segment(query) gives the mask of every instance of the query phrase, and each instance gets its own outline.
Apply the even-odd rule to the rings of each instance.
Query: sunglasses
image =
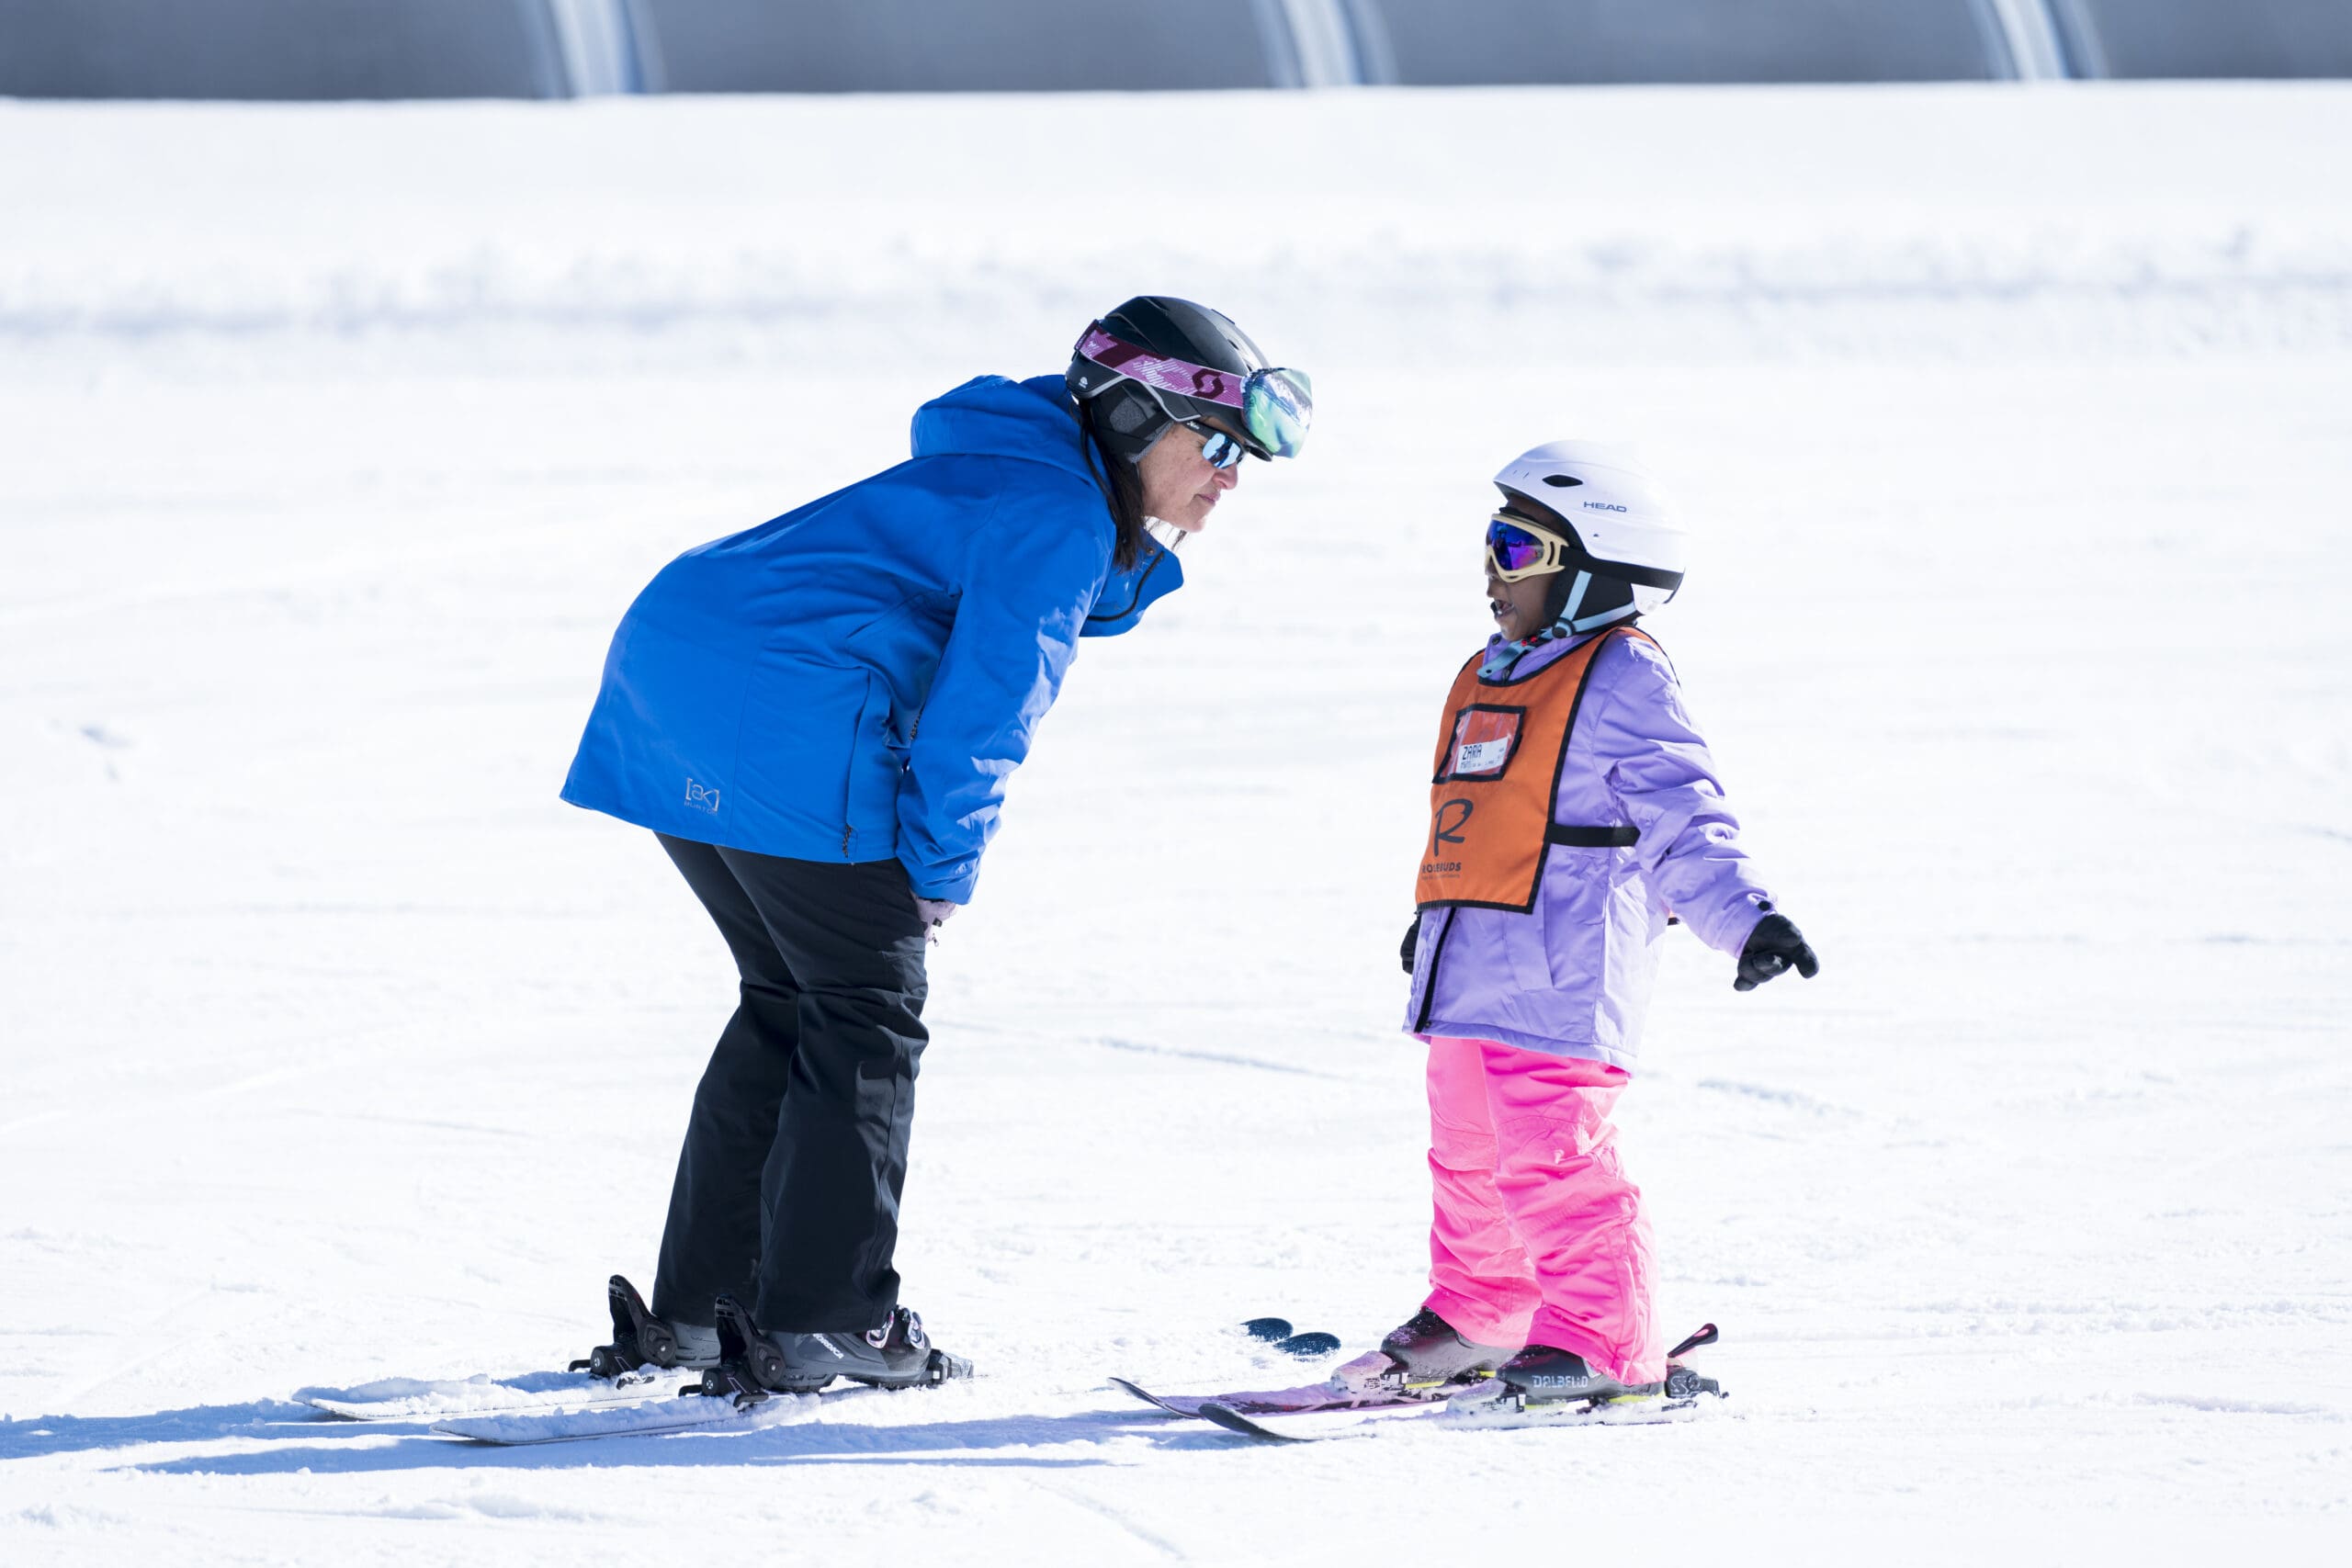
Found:
[[[1489,570],[1501,581],[1509,582],[1563,570],[1571,548],[1567,539],[1504,512],[1492,516],[1485,540]]]
[[[1261,368],[1243,377],[1151,353],[1111,335],[1097,323],[1080,340],[1079,354],[1121,377],[1133,379],[1151,392],[1172,419],[1179,416],[1159,397],[1162,392],[1238,410],[1250,444],[1266,457],[1293,457],[1302,449],[1312,418],[1312,382],[1306,372],[1280,367]]]
[[[1189,427],[1202,432],[1206,436],[1199,455],[1215,469],[1222,471],[1238,466],[1247,452],[1241,443],[1224,432],[1209,427],[1194,425]]]

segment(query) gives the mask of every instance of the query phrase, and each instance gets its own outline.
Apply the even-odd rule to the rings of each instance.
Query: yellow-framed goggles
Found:
[[[1500,581],[1513,582],[1535,576],[1562,571],[1577,547],[1565,536],[1507,512],[1498,511],[1491,517],[1487,536],[1487,570]]]

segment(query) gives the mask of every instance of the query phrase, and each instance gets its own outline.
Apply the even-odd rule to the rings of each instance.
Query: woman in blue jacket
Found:
[[[928,1346],[892,1266],[923,1023],[925,940],[971,895],[1005,790],[1083,637],[1121,634],[1182,579],[1172,547],[1238,482],[1239,458],[1295,455],[1312,412],[1306,376],[1268,366],[1256,345],[1222,314],[1180,299],[1143,296],[1090,325],[1062,377],[975,378],[917,411],[910,460],[752,529],[690,550],[656,575],[620,624],[563,798],[652,829],[726,939],[741,973],[741,1000],[699,1084],[673,1189],[650,1310],[623,1279],[612,1281],[615,1341],[595,1357],[598,1369],[718,1363],[724,1322],[730,1353],[763,1386],[802,1391],[841,1375],[897,1387],[967,1370]]]

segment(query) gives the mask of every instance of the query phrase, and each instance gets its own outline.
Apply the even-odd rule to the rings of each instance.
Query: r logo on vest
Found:
[[[1457,876],[1463,871],[1461,859],[1442,859],[1447,846],[1463,846],[1467,842],[1464,829],[1476,808],[1474,802],[1466,798],[1457,797],[1443,801],[1433,812],[1433,828],[1428,860],[1421,866],[1422,878]],[[1454,852],[1458,856],[1462,852],[1458,847]]]
[[[1475,810],[1475,804],[1470,800],[1459,797],[1444,801],[1435,815],[1430,854],[1437,855],[1440,844],[1460,844],[1466,841],[1463,830]],[[1459,814],[1448,820],[1448,816],[1457,808]]]

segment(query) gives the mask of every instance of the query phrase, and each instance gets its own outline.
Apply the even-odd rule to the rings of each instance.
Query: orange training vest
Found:
[[[1559,827],[1553,820],[1566,752],[1593,659],[1606,641],[1621,634],[1655,641],[1634,626],[1611,628],[1522,679],[1488,681],[1477,674],[1484,651],[1464,664],[1450,690],[1434,761],[1430,827],[1417,886],[1418,908],[1454,906],[1497,908],[1523,913],[1532,911],[1550,844],[1630,845],[1639,838],[1633,827]]]

